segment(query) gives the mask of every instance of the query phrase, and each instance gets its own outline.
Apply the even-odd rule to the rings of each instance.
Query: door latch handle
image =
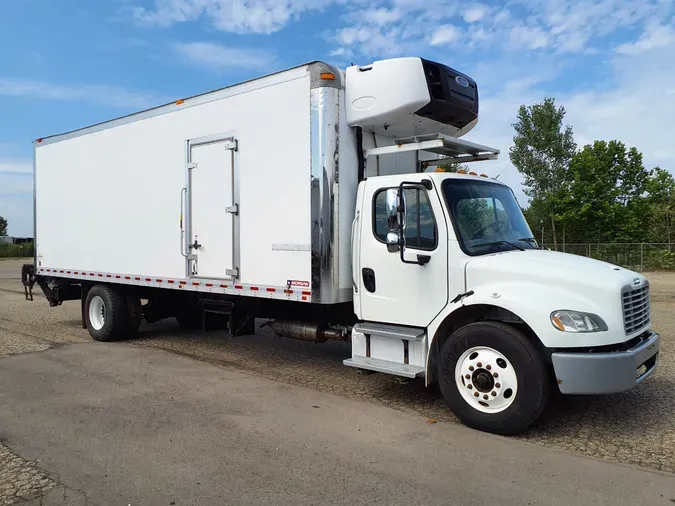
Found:
[[[189,246],[194,249],[199,249],[202,245],[198,243],[199,242],[195,239],[194,243]]]

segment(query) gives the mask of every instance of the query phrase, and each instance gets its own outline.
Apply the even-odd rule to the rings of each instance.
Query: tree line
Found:
[[[659,167],[645,168],[642,154],[634,147],[628,147],[619,140],[598,140],[579,148],[574,139],[572,126],[564,124],[565,107],[556,105],[554,98],[547,97],[542,102],[520,107],[513,127],[515,132],[509,154],[511,164],[524,176],[524,193],[531,199],[524,213],[532,230],[539,241],[559,249],[561,244],[650,243],[670,244],[674,238],[675,202],[675,180],[668,170]],[[445,171],[470,170],[467,165],[452,163],[440,167]]]
[[[572,127],[563,123],[566,112],[564,106],[557,106],[553,98],[545,98],[543,102],[518,108],[517,120],[513,125],[515,132],[509,154],[511,163],[524,176],[524,192],[530,199],[525,215],[535,235],[544,234],[544,240],[558,250],[560,243],[671,243],[675,205],[675,180],[668,170],[659,167],[645,168],[642,154],[634,147],[629,147],[617,140],[598,140],[579,148],[574,139]]]

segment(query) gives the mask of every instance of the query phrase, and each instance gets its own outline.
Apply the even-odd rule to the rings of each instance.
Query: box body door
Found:
[[[235,176],[234,157],[236,149],[236,140],[230,137],[189,141],[188,178],[188,185],[190,200],[190,226],[188,238],[188,268],[191,277],[214,279],[231,279],[239,277],[236,262],[235,220],[238,214],[238,207],[235,202]]]

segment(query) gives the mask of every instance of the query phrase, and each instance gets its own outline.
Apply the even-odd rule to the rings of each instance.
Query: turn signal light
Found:
[[[335,74],[331,73],[321,73],[319,77],[323,80],[335,80]]]

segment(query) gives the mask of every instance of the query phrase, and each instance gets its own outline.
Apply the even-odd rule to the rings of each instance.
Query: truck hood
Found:
[[[486,282],[506,282],[523,281],[529,284],[539,284],[553,288],[568,290],[581,294],[591,295],[591,292],[605,292],[617,297],[625,286],[641,286],[645,280],[644,276],[629,270],[604,262],[581,256],[545,250],[511,251],[473,258],[466,265],[467,290]]]
[[[544,345],[550,348],[599,346],[620,343],[645,330],[641,328],[627,336],[624,328],[622,294],[623,289],[635,289],[645,286],[647,279],[639,274],[611,264],[580,256],[543,250],[527,250],[506,252],[473,258],[466,263],[466,289],[474,292],[471,296],[464,299],[464,304],[480,304],[497,305],[512,312],[524,320],[536,333]],[[592,313],[600,316],[608,326],[608,331],[593,333],[564,333],[554,329],[550,321],[551,311],[564,309]]]

